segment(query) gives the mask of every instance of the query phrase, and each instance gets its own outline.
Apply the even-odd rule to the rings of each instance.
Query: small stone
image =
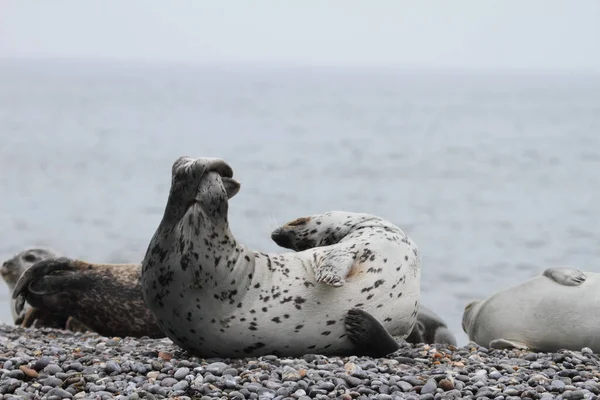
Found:
[[[264,399],[274,398],[276,396],[276,392],[274,390],[263,388],[262,388],[258,390],[258,392],[259,398]]]
[[[46,366],[50,364],[50,359],[47,357],[43,357],[37,360],[36,360],[32,366],[32,368],[36,370],[37,371],[43,370]]]
[[[51,396],[56,396],[61,399],[68,398],[72,398],[73,396],[72,394],[61,388],[52,388],[47,394],[48,398],[53,397]]]
[[[584,398],[584,392],[580,390],[575,390],[571,391],[567,391],[562,394],[564,400],[579,400]]]
[[[220,376],[224,370],[228,367],[225,363],[221,362],[214,362],[216,363],[212,363],[207,366],[206,365],[206,370],[214,375]]]
[[[19,369],[17,370],[13,370],[8,373],[8,375],[9,377],[21,380],[24,380],[26,376],[24,372]]]
[[[121,372],[121,368],[116,362],[111,360],[106,363],[105,371],[109,374],[114,373],[119,373]]]
[[[282,375],[282,379],[284,382],[287,381],[297,381],[301,379],[302,377],[299,372],[295,369],[291,367],[287,366],[286,365],[283,369]]]
[[[243,394],[238,391],[233,391],[229,393],[229,398],[233,400],[242,400],[246,398]],[[180,398],[181,400],[181,397]]]
[[[172,386],[172,389],[177,391],[178,390],[185,390],[188,388],[189,384],[187,381],[183,380],[178,382]]]
[[[48,364],[47,366],[43,368],[43,371],[48,374],[51,375],[53,375],[60,372],[63,372],[63,370],[59,365],[55,364]]]
[[[409,392],[413,390],[413,385],[405,381],[399,381],[395,384],[404,392]]]
[[[445,391],[449,391],[454,389],[455,387],[451,380],[446,378],[439,381],[438,386],[439,387]]]
[[[43,384],[47,386],[56,387],[60,387],[63,383],[64,382],[60,379],[53,376],[49,376],[43,380]]]
[[[565,388],[566,385],[565,384],[562,380],[553,380],[550,385],[549,391],[555,391],[562,392]]]
[[[185,378],[189,373],[190,372],[189,368],[185,367],[181,367],[176,370],[173,376],[176,379],[181,380]]]
[[[437,388],[437,383],[435,379],[434,378],[430,378],[422,388],[420,393],[423,394],[434,393]]]
[[[168,377],[169,378],[164,378],[164,379],[160,381],[160,385],[164,387],[171,387],[177,383],[179,382],[176,379]]]

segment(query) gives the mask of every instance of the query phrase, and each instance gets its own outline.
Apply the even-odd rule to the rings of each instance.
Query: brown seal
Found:
[[[35,308],[51,310],[57,315],[70,316],[85,326],[103,336],[128,336],[139,337],[146,336],[156,338],[165,337],[154,317],[144,303],[140,283],[141,264],[95,264],[65,257],[55,257],[40,261],[25,271],[14,288],[13,299],[23,298]]]

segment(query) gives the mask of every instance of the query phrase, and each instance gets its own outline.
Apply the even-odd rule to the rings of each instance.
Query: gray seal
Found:
[[[296,252],[270,254],[251,250],[237,241],[230,228],[228,220],[228,201],[232,197],[226,186],[237,185],[231,168],[223,159],[179,157],[172,165],[171,186],[163,217],[150,242],[142,264],[141,280],[144,298],[164,331],[173,342],[190,352],[203,357],[253,357],[269,354],[281,356],[298,356],[304,354],[384,356],[400,348],[392,336],[407,336],[415,324],[418,311],[421,261],[415,244],[396,226],[380,218],[365,214],[334,212],[292,221],[288,225],[322,226],[329,245]]]
[[[13,299],[23,298],[35,308],[50,310],[56,315],[71,317],[73,325],[77,325],[77,330],[91,330],[103,336],[117,336],[148,337],[157,338],[165,336],[152,314],[143,301],[140,283],[141,264],[95,264],[65,257],[55,257],[42,260],[25,270],[15,287],[13,293]],[[67,324],[67,329],[75,329]]]
[[[587,346],[595,352],[600,352],[600,336],[598,332],[600,325],[600,273],[585,272],[569,267],[553,267],[522,283],[498,292],[484,300],[470,302],[465,308],[462,320],[462,328],[472,341],[482,346],[497,349],[517,348],[540,352],[556,352],[562,349],[578,351]]]
[[[23,303],[21,298],[19,305],[12,297],[17,282],[24,272],[30,268],[36,263],[45,259],[57,256],[55,252],[49,249],[37,248],[29,248],[18,253],[8,260],[4,261],[0,269],[0,274],[7,286],[11,295],[11,300],[10,307],[13,320],[16,325],[57,328],[64,329],[67,323],[68,316],[58,315],[48,310],[40,309],[33,309],[29,303]],[[16,312],[18,308],[21,312]]]

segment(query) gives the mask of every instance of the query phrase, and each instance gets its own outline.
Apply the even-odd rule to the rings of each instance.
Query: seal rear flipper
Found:
[[[529,348],[528,346],[520,342],[511,340],[503,339],[498,339],[491,341],[489,344],[489,348],[494,349],[515,349],[528,350]]]
[[[543,275],[559,284],[566,286],[578,286],[582,284],[586,279],[586,275],[581,271],[575,268],[569,267],[552,267],[554,268],[549,268],[544,271]]]
[[[405,339],[405,341],[412,344],[416,344],[425,343],[425,341],[423,333],[425,331],[425,327],[421,321],[417,321],[414,326],[411,332]]]
[[[60,288],[54,288],[51,284],[57,281],[62,283],[61,287],[66,285],[60,278],[64,274],[69,273],[74,271],[73,260],[66,257],[56,257],[43,260],[36,263],[24,272],[17,282],[11,297],[16,300],[21,294],[26,297],[32,290],[35,285],[35,293],[40,295],[54,293]]]
[[[394,352],[400,348],[399,344],[378,320],[371,314],[361,309],[353,308],[348,311],[345,319],[346,333],[351,342],[356,346],[353,355],[361,356],[384,357]]]

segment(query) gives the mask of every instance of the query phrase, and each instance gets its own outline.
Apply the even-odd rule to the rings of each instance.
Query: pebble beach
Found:
[[[535,353],[518,350],[489,350],[471,343],[460,347],[441,345],[406,345],[387,358],[349,357],[330,357],[308,354],[301,358],[279,358],[274,356],[240,359],[201,359],[190,355],[166,339],[132,338],[110,338],[91,333],[75,333],[51,329],[27,329],[0,324],[0,399],[154,399],[175,398],[180,400],[197,399],[368,399],[443,399],[466,398],[517,399],[594,399],[600,394],[600,358],[589,349],[551,353]]]

